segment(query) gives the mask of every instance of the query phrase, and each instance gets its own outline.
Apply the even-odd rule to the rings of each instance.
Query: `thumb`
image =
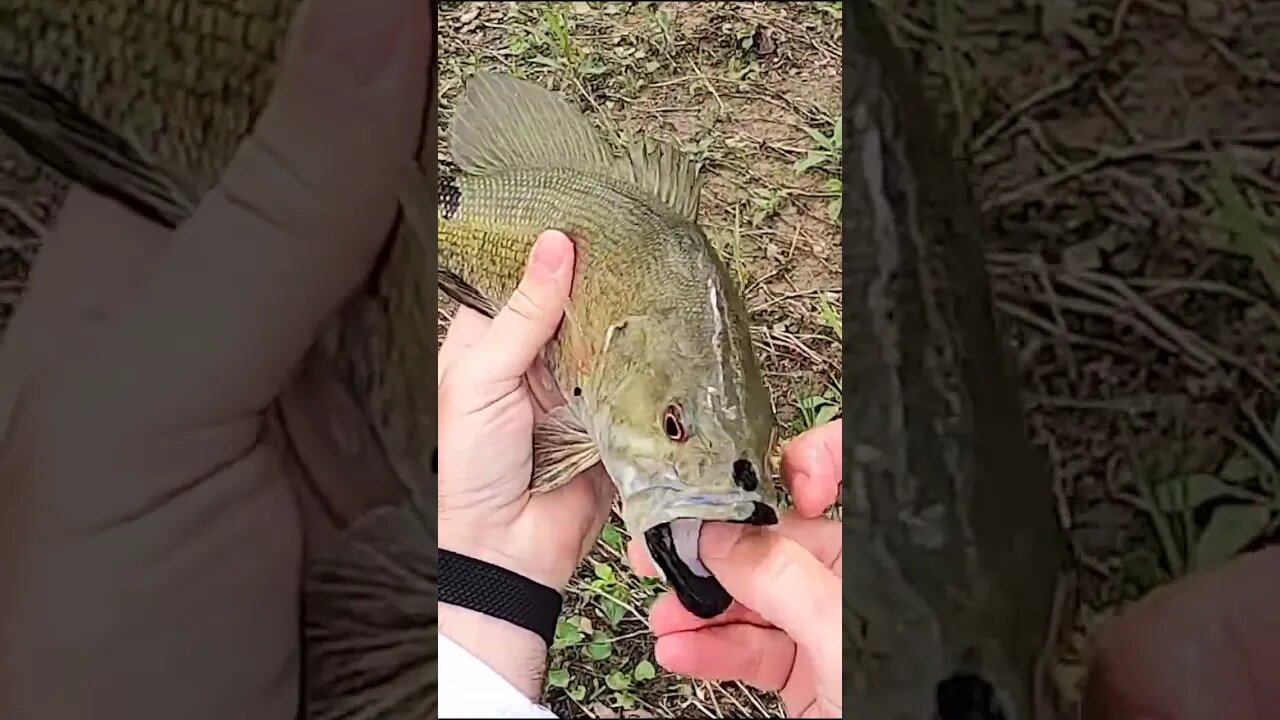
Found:
[[[523,278],[511,298],[495,317],[483,339],[476,346],[475,379],[490,383],[519,380],[531,367],[542,349],[553,337],[563,316],[571,289],[574,263],[574,245],[566,235],[557,231],[547,231],[540,235],[533,248]]]
[[[426,86],[431,4],[410,0],[370,3],[353,0],[309,0],[298,13],[267,105],[214,189],[208,192],[191,217],[176,231],[172,249],[104,344],[98,370],[112,378],[114,407],[138,405],[134,412],[149,422],[178,415],[183,422],[217,421],[257,410],[274,397],[327,318],[367,273],[392,223],[406,159],[413,155],[421,125]]]
[[[1216,569],[1199,573],[1152,592],[1103,628],[1096,639],[1084,699],[1086,717],[1113,720],[1147,717],[1163,720],[1261,719],[1275,717],[1280,705],[1280,686],[1274,681],[1280,662],[1280,614],[1275,611],[1276,598],[1280,596],[1280,547],[1272,547],[1239,557]]]
[[[791,637],[798,645],[808,650],[820,669],[834,662],[833,667],[839,667],[842,588],[838,577],[804,547],[776,532],[738,524],[712,522],[703,526],[700,542],[700,558],[731,596]]]

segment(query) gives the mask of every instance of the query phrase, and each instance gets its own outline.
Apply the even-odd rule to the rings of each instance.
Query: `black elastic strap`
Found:
[[[505,621],[535,633],[543,639],[549,648],[553,642],[557,623],[564,599],[556,590],[506,569],[483,561],[446,550],[440,550],[439,581],[439,602],[464,608]]]

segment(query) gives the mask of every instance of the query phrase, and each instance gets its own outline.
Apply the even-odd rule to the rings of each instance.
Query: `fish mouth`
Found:
[[[726,611],[734,600],[700,560],[699,553],[699,540],[704,521],[696,518],[681,518],[659,524],[645,531],[644,536],[650,556],[672,586],[680,602],[689,612],[702,619],[710,619]],[[725,521],[760,526],[778,524],[777,513],[763,502],[753,502],[753,512],[746,519]]]

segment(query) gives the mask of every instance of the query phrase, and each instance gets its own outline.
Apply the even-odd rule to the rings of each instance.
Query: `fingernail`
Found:
[[[545,233],[536,240],[532,253],[530,264],[532,269],[539,273],[549,277],[557,276],[565,266],[571,252],[571,244],[564,235],[557,233]]]
[[[377,80],[398,53],[406,34],[405,23],[406,9],[414,0],[387,0],[383,2],[369,3],[356,0],[313,0],[306,12],[301,29],[301,43],[306,50],[326,58],[357,82],[370,83]]]
[[[709,522],[702,525],[700,536],[700,552],[703,558],[722,558],[727,557],[740,538],[745,529],[742,525],[718,522]]]

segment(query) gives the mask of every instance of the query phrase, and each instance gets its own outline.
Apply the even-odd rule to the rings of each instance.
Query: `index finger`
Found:
[[[770,528],[769,532],[778,534],[799,544],[825,566],[837,574],[841,574],[842,546],[842,528],[840,523],[824,518],[804,518],[792,512],[783,515],[778,524]],[[636,572],[642,576],[657,577],[659,573],[646,551],[642,539],[633,539],[627,545],[627,556]]]
[[[818,516],[834,503],[839,494],[842,478],[842,421],[838,419],[811,429],[790,441],[784,446],[781,469],[783,481],[790,491],[798,511],[806,517]]]
[[[839,657],[841,641],[842,586],[838,575],[797,542],[779,533],[765,529],[725,523],[710,523],[704,527],[700,540],[700,559],[732,597],[787,634],[821,660]]]
[[[1273,717],[1280,704],[1280,686],[1274,682],[1275,669],[1280,663],[1280,614],[1275,613],[1275,599],[1280,593],[1280,547],[1272,547],[1239,557],[1218,568],[1197,574],[1158,589],[1099,631],[1085,690],[1086,716],[1116,720],[1138,716],[1138,711],[1169,720],[1198,720],[1202,718],[1237,718],[1251,720]]]

